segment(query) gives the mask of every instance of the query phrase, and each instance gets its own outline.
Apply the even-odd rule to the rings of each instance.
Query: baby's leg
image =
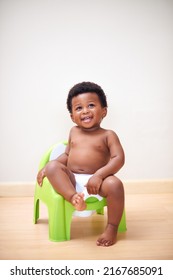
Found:
[[[86,207],[83,194],[81,193],[77,193],[75,187],[75,183],[76,185],[74,174],[64,165],[55,160],[49,162],[46,166],[45,170],[45,174],[48,179],[56,191],[60,194],[75,207],[76,210],[81,211],[85,209]]]
[[[104,197],[106,197],[107,201],[108,220],[106,228],[103,234],[98,238],[97,243],[98,246],[109,246],[113,245],[116,241],[117,232],[118,230],[118,226],[120,222],[124,208],[124,190],[122,182],[117,178],[114,176],[108,176],[103,182],[99,194],[103,196]]]

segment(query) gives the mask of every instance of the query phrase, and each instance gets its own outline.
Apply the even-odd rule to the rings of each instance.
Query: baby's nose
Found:
[[[86,113],[84,114],[88,113],[89,109],[88,111],[88,107],[84,107],[83,109],[83,113]]]

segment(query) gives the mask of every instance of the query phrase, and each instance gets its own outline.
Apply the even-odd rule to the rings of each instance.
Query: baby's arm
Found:
[[[65,150],[66,151],[54,160],[57,161],[63,164],[63,165],[67,166],[68,156],[70,148],[68,144],[67,145]],[[37,177],[37,181],[40,186],[42,186],[43,180],[45,176],[46,178],[46,168],[47,164],[38,172]],[[69,139],[70,141],[70,136]]]
[[[46,178],[46,168],[47,164],[38,172],[37,177],[37,181],[40,186],[42,186],[43,180],[45,176]],[[68,155],[68,147],[67,147],[64,153],[55,159],[55,161],[57,161],[65,165],[67,165]]]
[[[110,161],[104,166],[96,171],[94,175],[90,178],[86,186],[89,194],[97,194],[99,193],[100,185],[101,187],[103,181],[105,178],[118,172],[124,164],[125,159],[124,152],[118,137],[113,131],[107,131],[107,138],[108,148],[110,152]]]
[[[114,132],[110,130],[108,131],[107,132],[107,138],[108,148],[110,152],[110,161],[104,166],[95,172],[94,176],[95,175],[101,178],[102,180],[111,175],[115,174],[121,169],[124,164],[125,160],[125,157],[123,149],[118,137],[115,132]]]
[[[65,151],[65,152],[55,159],[57,161],[61,163],[66,166],[67,166],[68,157],[69,151],[69,145],[67,144]]]
[[[43,186],[42,185],[43,180],[46,175],[45,174],[45,167],[43,168],[38,172],[37,177],[37,181],[39,185],[39,186]]]

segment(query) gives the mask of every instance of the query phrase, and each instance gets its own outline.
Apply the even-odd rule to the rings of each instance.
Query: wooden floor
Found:
[[[75,260],[79,259],[84,260],[104,259],[121,260],[139,259],[146,260],[150,259],[159,260],[173,260],[173,186],[165,188],[163,183],[158,192],[156,186],[144,189],[140,192],[134,192],[127,191],[126,196],[126,211],[127,225],[128,229],[126,233],[119,233],[117,243],[113,246],[106,248],[95,246],[96,238],[102,233],[106,224],[106,210],[104,216],[94,214],[94,215],[88,218],[80,218],[74,217],[72,222],[71,235],[71,240],[64,242],[50,242],[48,238],[48,229],[47,210],[45,205],[41,204],[41,217],[37,225],[32,224],[33,206],[33,197],[0,197],[0,259],[3,260],[29,260],[53,259],[70,260]]]

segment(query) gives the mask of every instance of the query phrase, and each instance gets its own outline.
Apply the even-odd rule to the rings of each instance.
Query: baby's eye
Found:
[[[76,111],[79,111],[83,109],[81,108],[83,107],[79,106],[77,108],[76,106]]]
[[[92,103],[91,103],[87,106],[90,108],[94,108],[96,106]]]

